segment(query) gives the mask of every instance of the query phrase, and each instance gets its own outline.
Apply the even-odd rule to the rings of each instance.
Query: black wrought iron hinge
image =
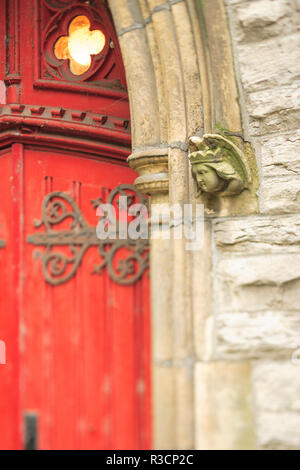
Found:
[[[88,224],[75,201],[66,192],[56,191],[45,196],[42,205],[42,220],[33,222],[36,228],[44,227],[45,231],[32,234],[27,237],[27,242],[36,246],[44,246],[47,250],[41,255],[43,276],[47,282],[53,286],[63,284],[74,276],[88,248],[95,245],[103,262],[94,266],[93,274],[101,274],[103,269],[106,268],[111,279],[118,284],[131,285],[138,281],[149,266],[149,240],[141,238],[134,241],[128,237],[124,239],[99,239],[96,235],[96,227]],[[135,190],[133,185],[119,185],[111,191],[105,204],[115,204],[118,197],[127,194],[129,203],[145,203],[145,198]],[[68,230],[55,228],[69,218],[71,222]],[[68,246],[72,255],[67,256],[65,252],[56,251],[59,246]],[[91,201],[95,208],[101,202],[101,198]],[[120,258],[119,256],[124,247],[127,254]]]

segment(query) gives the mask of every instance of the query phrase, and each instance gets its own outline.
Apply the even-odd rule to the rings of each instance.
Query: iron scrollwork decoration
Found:
[[[81,263],[85,253],[92,246],[96,246],[102,259],[101,263],[94,266],[93,274],[101,274],[103,269],[106,268],[112,281],[122,285],[131,285],[140,279],[149,266],[149,239],[140,238],[135,240],[128,237],[124,239],[116,238],[98,239],[96,233],[96,227],[88,224],[83,216],[81,211],[75,201],[66,192],[56,191],[45,196],[42,206],[42,217],[40,221],[34,221],[34,227],[39,228],[44,226],[45,231],[27,236],[27,242],[37,246],[45,246],[46,250],[42,255],[42,270],[45,280],[53,286],[63,284],[73,277]],[[128,206],[133,203],[144,204],[146,199],[134,189],[133,185],[119,185],[109,193],[106,204],[115,204],[119,196],[127,196]],[[54,251],[53,247],[68,246],[72,255],[68,256],[65,252]],[[54,227],[69,219],[71,223],[68,229],[58,229]],[[91,201],[95,209],[102,202],[101,198]]]

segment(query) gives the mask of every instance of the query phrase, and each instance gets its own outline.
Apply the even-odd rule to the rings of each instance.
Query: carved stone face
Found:
[[[223,196],[230,196],[239,194],[246,188],[250,182],[250,174],[245,161],[245,157],[237,146],[232,142],[219,134],[206,134],[201,138],[197,136],[192,136],[189,140],[191,153],[189,153],[189,159],[192,165],[192,170],[193,176],[196,181],[198,190],[215,195],[218,193]]]
[[[197,184],[200,190],[206,192],[216,192],[220,190],[224,185],[224,181],[220,178],[215,170],[209,166],[203,163],[193,165],[193,174],[197,182]]]

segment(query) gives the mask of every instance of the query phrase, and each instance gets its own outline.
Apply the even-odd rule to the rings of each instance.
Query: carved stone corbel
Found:
[[[219,134],[206,134],[201,138],[197,136],[192,136],[189,140],[189,158],[192,165],[192,173],[197,185],[198,193],[203,192],[213,194],[218,194],[224,196],[230,196],[239,194],[248,187],[251,181],[250,172],[248,168],[246,158],[240,149],[230,140]]]

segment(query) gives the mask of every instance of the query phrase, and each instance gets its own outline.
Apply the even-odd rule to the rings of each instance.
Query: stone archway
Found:
[[[123,55],[129,92],[132,122],[133,151],[128,163],[140,173],[135,183],[139,189],[151,195],[151,203],[165,202],[182,204],[196,201],[195,193],[187,156],[189,136],[196,134],[200,136],[205,132],[211,132],[217,123],[236,132],[241,132],[241,122],[230,41],[223,0],[212,0],[208,2],[189,0],[127,0],[121,3],[117,0],[108,0],[113,16]],[[155,448],[192,448],[201,445],[201,438],[195,436],[195,418],[197,405],[194,401],[194,379],[196,361],[205,361],[207,357],[205,342],[207,319],[211,313],[211,286],[210,273],[211,261],[209,223],[207,226],[203,250],[192,257],[184,248],[184,241],[151,240],[152,327],[153,393],[153,431]],[[243,373],[236,365],[233,374]],[[208,398],[207,407],[213,407]]]

